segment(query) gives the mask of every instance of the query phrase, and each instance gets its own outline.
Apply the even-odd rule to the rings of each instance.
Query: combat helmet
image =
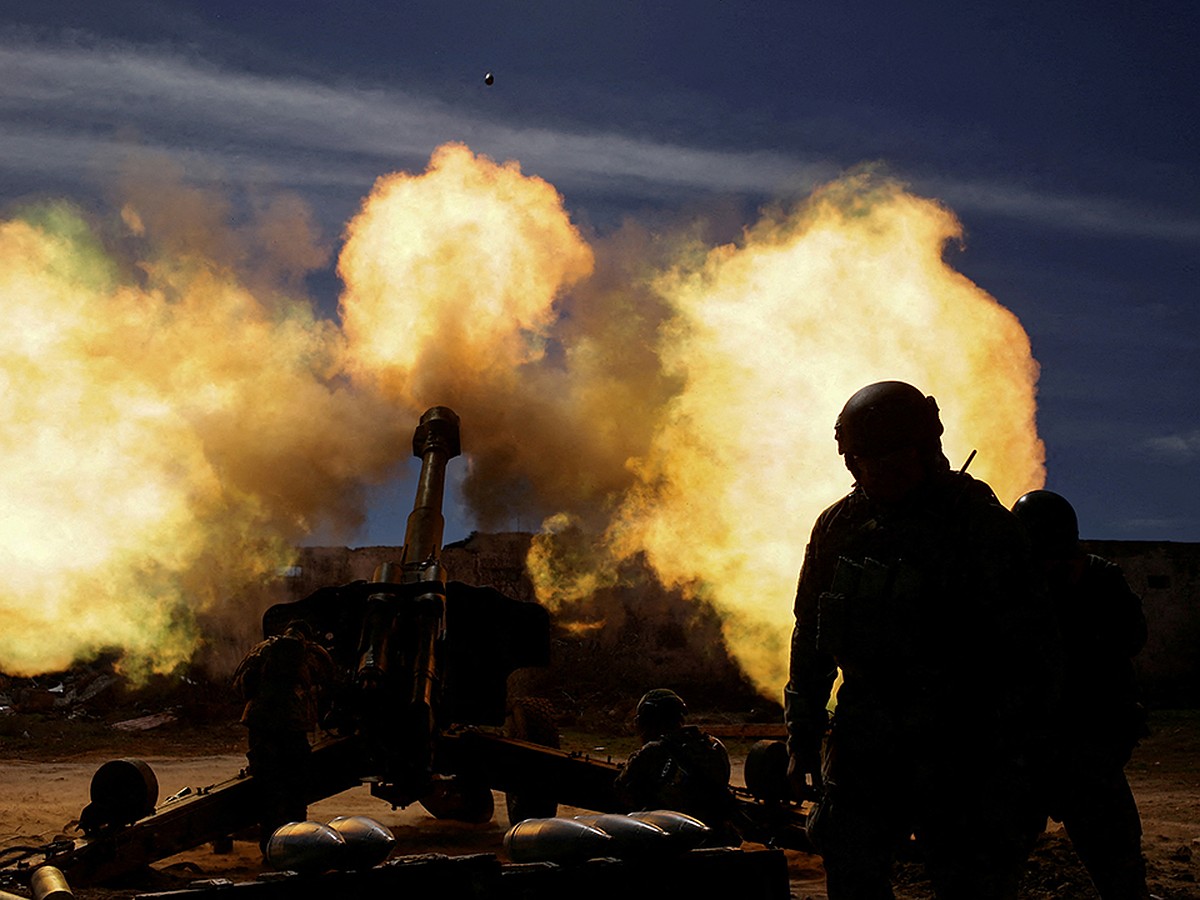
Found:
[[[835,437],[840,455],[869,457],[883,456],[905,447],[926,445],[940,449],[940,438],[944,431],[936,401],[908,383],[897,381],[881,381],[860,389],[846,403],[835,422]]]
[[[1029,537],[1035,556],[1044,559],[1065,559],[1077,554],[1079,536],[1076,512],[1070,502],[1057,493],[1046,490],[1034,490],[1024,494],[1013,504],[1012,511],[1023,524]]]
[[[665,688],[656,688],[649,691],[639,700],[636,710],[635,720],[639,723],[662,723],[677,720],[682,720],[687,710],[686,704],[680,696],[672,690]]]

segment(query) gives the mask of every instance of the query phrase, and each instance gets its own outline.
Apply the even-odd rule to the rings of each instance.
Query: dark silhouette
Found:
[[[309,736],[317,724],[322,689],[331,685],[335,672],[334,665],[327,651],[313,640],[309,624],[298,620],[290,623],[282,634],[272,636],[254,646],[240,663],[233,677],[234,687],[245,702],[241,722],[248,727],[247,771],[260,785],[260,846],[264,848],[274,830],[287,822],[306,820],[307,814],[306,794],[311,752]]]
[[[829,900],[891,898],[891,865],[897,848],[915,832],[938,898],[1016,898],[1035,815],[1031,764],[1044,737],[1056,676],[1057,641],[1051,612],[1020,524],[985,483],[950,468],[941,448],[942,425],[935,400],[903,382],[881,382],[862,389],[847,402],[834,427],[838,448],[856,482],[851,492],[820,515],[812,530],[798,584],[785,716],[789,734],[789,780],[795,795],[817,800],[807,825],[810,838],[824,859]],[[837,670],[843,675],[831,723],[826,711]]]
[[[729,787],[731,764],[726,749],[718,739],[701,731],[697,726],[685,724],[686,703],[670,689],[658,688],[645,693],[638,705],[634,722],[644,745],[630,757],[615,781],[618,795],[630,810],[666,809],[686,813],[701,821],[712,830],[705,842],[707,846],[737,846],[742,842],[729,822],[734,812],[734,799]]]
[[[1028,532],[1036,559],[1041,565],[1058,618],[1064,661],[1061,699],[1053,727],[1043,795],[1047,814],[1063,825],[1103,900],[1142,900],[1149,897],[1145,862],[1141,849],[1142,822],[1124,770],[1138,739],[1148,734],[1131,661],[1146,643],[1147,628],[1140,598],[1130,589],[1120,567],[1098,556],[1085,553],[1079,543],[1076,511],[1062,495],[1041,489],[1018,498],[1012,509]]]

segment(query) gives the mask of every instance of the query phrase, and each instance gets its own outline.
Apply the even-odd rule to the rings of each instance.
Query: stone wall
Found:
[[[568,616],[558,616],[550,671],[524,674],[525,689],[549,695],[564,709],[610,707],[615,714],[626,715],[631,698],[654,686],[671,686],[715,708],[725,704],[757,704],[769,716],[772,702],[757,698],[728,655],[715,611],[660,588],[652,579],[634,572],[625,586],[603,591]],[[1086,549],[1121,565],[1133,590],[1142,597],[1149,628],[1148,644],[1136,662],[1146,701],[1154,706],[1200,706],[1200,543],[1085,541]],[[533,588],[523,567],[531,536],[524,533],[477,534],[444,548],[442,558],[450,579],[477,585],[490,585],[519,600],[533,600]],[[319,587],[371,579],[377,564],[399,560],[399,547],[336,548],[302,547],[296,568],[280,583],[281,599],[299,599]]]
[[[759,698],[729,655],[723,638],[721,621],[712,608],[663,589],[643,566],[633,563],[620,586],[600,591],[583,603],[554,615],[550,668],[515,672],[510,692],[547,697],[564,716],[597,714],[631,721],[634,703],[647,689],[663,686],[679,690],[696,710],[738,709],[777,719],[779,705]],[[524,564],[532,536],[527,533],[475,534],[466,540],[444,546],[441,558],[449,579],[497,589],[516,600],[534,600],[534,590]],[[401,549],[394,547],[302,547],[296,564],[281,581],[279,600],[298,600],[320,587],[370,579],[379,564],[400,559]]]
[[[533,587],[524,571],[524,561],[532,536],[521,532],[484,535],[474,534],[467,540],[446,545],[442,552],[442,563],[450,579],[480,586],[489,585],[516,599],[533,600]],[[358,548],[332,547],[299,547],[297,564],[283,579],[282,590],[287,599],[297,600],[323,586],[343,584],[358,580],[371,580],[377,567],[385,562],[399,562],[403,548],[388,546],[374,546]]]
[[[1091,540],[1083,543],[1088,550],[1121,566],[1131,587],[1142,599],[1148,626],[1147,645],[1135,661],[1146,700],[1154,706],[1200,706],[1200,544],[1179,542],[1119,541]]]

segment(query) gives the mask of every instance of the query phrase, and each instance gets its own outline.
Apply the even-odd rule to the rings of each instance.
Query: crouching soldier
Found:
[[[686,813],[705,823],[711,830],[706,846],[737,846],[742,842],[731,824],[736,804],[729,786],[731,768],[728,753],[721,742],[693,725],[685,725],[686,703],[670,689],[658,688],[647,692],[638,703],[634,724],[644,745],[630,756],[615,782],[618,796],[630,810],[666,809]]]
[[[245,702],[241,721],[248,729],[247,771],[260,786],[260,847],[264,850],[273,830],[288,822],[306,820],[311,748],[309,734],[315,731],[318,718],[318,704],[322,690],[331,687],[336,667],[327,651],[313,639],[309,625],[298,620],[290,622],[283,633],[266,639],[251,649],[236,670],[233,679],[234,687]]]

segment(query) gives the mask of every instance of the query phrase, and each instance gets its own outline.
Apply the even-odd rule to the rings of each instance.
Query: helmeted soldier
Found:
[[[935,400],[907,383],[886,380],[854,393],[835,422],[835,440],[855,483],[849,494],[818,516],[807,547],[797,589],[789,678],[784,694],[789,754],[789,778],[795,794],[818,800],[809,822],[809,836],[823,857],[830,900],[891,897],[891,867],[897,846],[916,833],[938,898],[1015,898],[1034,820],[1029,763],[1047,719],[1047,699],[1054,694],[1056,638],[1048,602],[1036,576],[1023,529],[985,483],[950,468],[940,446],[943,428]],[[826,711],[838,669],[843,674],[831,723]]]
[[[328,651],[314,640],[308,624],[298,620],[290,623],[282,634],[272,636],[254,646],[242,660],[233,676],[234,687],[245,701],[241,722],[248,728],[247,772],[259,783],[260,815],[260,846],[264,847],[275,829],[288,822],[305,820],[307,813],[306,791],[311,751],[309,735],[316,729],[322,692],[332,686],[335,668]]]
[[[1131,590],[1119,566],[1081,548],[1076,511],[1065,497],[1048,490],[1026,492],[1012,507],[1029,534],[1035,557],[1042,566],[1057,613],[1063,648],[1063,676],[1061,700],[1052,732],[1052,750],[1045,779],[1045,810],[1063,825],[1103,900],[1131,900],[1149,897],[1138,807],[1123,771],[1137,742],[1147,731],[1131,661],[1146,643],[1147,628],[1140,598]]]
[[[692,815],[710,827],[711,833],[705,844],[709,846],[741,844],[730,822],[734,809],[734,799],[729,787],[731,767],[728,753],[722,743],[696,726],[685,724],[686,704],[676,692],[664,688],[656,688],[646,693],[639,701],[635,716],[635,725],[644,745],[630,756],[615,782],[618,796],[630,810],[668,809]]]

